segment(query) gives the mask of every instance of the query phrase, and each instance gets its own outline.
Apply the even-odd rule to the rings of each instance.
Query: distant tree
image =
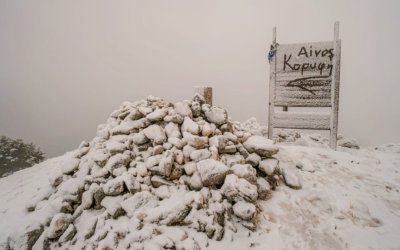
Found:
[[[14,172],[22,169],[27,168],[44,160],[45,159],[44,154],[41,150],[32,143],[26,143],[21,139],[12,139],[5,136],[0,136],[0,177],[4,177]]]

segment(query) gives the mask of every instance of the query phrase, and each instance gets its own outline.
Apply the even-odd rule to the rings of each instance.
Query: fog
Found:
[[[356,139],[364,146],[400,141],[400,79],[399,75],[400,41],[400,1],[211,1],[207,0],[197,1],[107,1],[103,0],[79,1],[60,1],[0,0],[0,135],[21,138],[35,143],[45,151],[48,157],[59,155],[78,146],[81,141],[93,139],[98,124],[103,123],[111,112],[126,100],[133,101],[145,98],[150,94],[174,101],[191,98],[193,85],[207,85],[213,87],[215,104],[226,108],[233,119],[242,121],[254,116],[263,124],[267,122],[269,67],[266,56],[272,39],[272,27],[277,26],[277,43],[309,42],[333,40],[333,21],[340,20],[340,36],[342,40],[342,55],[339,124],[339,133]]]

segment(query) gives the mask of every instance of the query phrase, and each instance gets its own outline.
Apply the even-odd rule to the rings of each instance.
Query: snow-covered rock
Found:
[[[221,135],[216,135],[212,137],[209,140],[209,142],[210,146],[214,146],[219,150],[223,150],[226,146],[226,139]]]
[[[185,164],[184,167],[184,168],[186,175],[190,176],[193,175],[194,172],[197,171],[197,166],[195,162],[189,162]]]
[[[170,138],[181,138],[181,133],[179,128],[177,124],[172,122],[169,122],[165,127],[165,131],[169,139]]]
[[[193,190],[200,190],[204,185],[200,174],[197,170],[196,173],[195,171],[189,179],[188,177],[188,181],[187,185]]]
[[[342,139],[338,140],[338,145],[342,147],[357,149],[361,148],[360,147],[359,144],[356,139],[352,138],[340,138]]]
[[[179,149],[182,149],[185,145],[186,147],[187,141],[180,139],[176,137],[169,137],[168,139],[168,143],[169,143],[173,146],[174,146]]]
[[[195,150],[190,153],[190,159],[191,159],[196,162],[207,159],[211,157],[211,152],[207,149],[198,149],[200,150]]]
[[[115,127],[111,130],[111,134],[114,135],[126,134],[127,135],[135,131],[136,130],[143,128],[149,125],[149,121],[147,118],[143,118],[138,120],[132,121],[133,120],[126,121]]]
[[[124,152],[126,148],[126,145],[120,142],[116,141],[110,141],[106,144],[106,148],[111,154],[120,153]]]
[[[113,170],[121,167],[125,167],[130,161],[131,159],[129,155],[119,153],[121,154],[118,154],[111,156],[104,167],[104,169],[105,169],[112,173]]]
[[[250,182],[251,183],[256,183],[257,179],[256,173],[256,169],[251,166],[252,165],[246,164],[236,164],[232,166],[231,169],[235,175],[241,178],[243,178]]]
[[[298,163],[297,163],[296,167],[304,171],[310,172],[314,172],[315,170],[315,168],[313,164],[309,159],[305,158],[304,158]]]
[[[256,153],[261,156],[264,157],[270,157],[275,154],[278,153],[279,150],[277,146],[273,144],[273,141],[261,136],[252,136],[246,140],[243,144],[243,145],[246,149],[248,151],[251,153]]]
[[[205,186],[219,185],[223,182],[229,170],[229,168],[224,164],[218,161],[211,159],[208,159],[200,161],[197,164],[197,168],[201,177],[202,181]]]
[[[246,163],[248,163],[254,167],[258,165],[261,160],[261,157],[257,154],[253,153],[249,155],[246,159]]]
[[[62,235],[63,233],[68,227],[72,221],[73,219],[71,215],[70,214],[58,213],[52,219],[47,232],[47,237],[50,239],[54,239]]]
[[[103,189],[104,193],[107,195],[108,195],[112,196],[121,194],[124,190],[124,183],[122,178],[121,177],[117,177],[117,178],[109,180],[108,182],[104,184]]]
[[[298,177],[293,170],[292,170],[288,168],[284,168],[283,170],[283,174],[284,180],[286,185],[294,189],[301,189],[302,186],[300,181]]]
[[[80,160],[76,158],[68,158],[70,159],[66,159],[61,162],[61,170],[63,174],[70,174],[77,170],[79,166]]]
[[[235,203],[232,208],[235,215],[244,220],[251,220],[255,214],[256,212],[256,208],[254,204],[247,202],[243,201],[239,201]]]
[[[258,168],[263,172],[268,175],[271,176],[276,173],[277,173],[278,169],[278,167],[279,161],[275,158],[268,158],[259,162],[259,164]]]
[[[161,177],[157,176],[152,176],[151,179],[151,183],[153,186],[153,187],[157,188],[163,185],[171,185],[173,184],[167,181]]]
[[[59,240],[59,242],[63,242],[62,243],[67,241],[72,240],[72,239],[75,235],[76,233],[76,229],[74,225],[72,224],[71,223],[68,227],[60,237]]]
[[[245,164],[245,160],[243,156],[242,155],[234,154],[236,155],[227,154],[223,154],[221,157],[220,161],[222,162],[229,167],[231,167],[236,164]]]
[[[147,205],[152,206],[156,203],[156,197],[148,191],[142,191],[135,194],[131,197],[125,200],[120,203],[122,208],[123,208],[129,217],[132,217],[137,209],[143,207]]]
[[[184,121],[181,128],[182,133],[186,132],[190,133],[194,135],[198,135],[200,131],[200,128],[198,124],[194,122],[191,118],[186,116],[184,119]]]
[[[161,144],[166,141],[166,136],[164,131],[163,128],[156,124],[153,124],[144,129],[143,132],[147,138],[154,142],[156,144]]]
[[[224,183],[221,189],[223,193],[229,200],[236,201],[244,200],[252,202],[256,201],[256,200],[258,196],[257,190],[257,186],[254,185],[247,181],[246,179],[240,178],[233,174],[228,174],[230,175],[227,175]]]
[[[210,123],[206,122],[205,121],[204,126],[203,124],[201,131],[202,129],[202,136],[207,136],[207,137],[211,136],[214,132],[215,128],[215,124],[213,127]]]
[[[257,178],[257,186],[258,198],[262,200],[266,200],[266,199],[270,198],[270,197],[272,193],[271,188],[269,182],[265,179],[261,177]]]
[[[184,117],[193,115],[192,114],[192,112],[188,104],[187,104],[183,102],[178,102],[174,104],[174,106],[176,113]]]
[[[226,123],[228,119],[228,116],[226,110],[223,109],[218,107],[211,107],[211,108],[209,111],[205,112],[205,115],[208,121],[217,125],[221,125]]]
[[[113,196],[107,196],[101,201],[101,205],[105,208],[107,212],[111,217],[115,219],[124,214],[125,214],[125,210],[121,208],[121,203],[123,200],[123,196],[117,196],[111,197]]]
[[[139,191],[140,191],[140,184],[133,175],[127,172],[126,172],[122,174],[121,177],[125,185],[129,192],[133,194]],[[142,172],[140,176],[144,176]]]
[[[132,137],[132,140],[135,144],[140,145],[145,143],[148,142],[149,139],[146,137],[143,131],[141,131],[137,133]]]
[[[208,142],[208,137],[192,135],[192,134],[185,132],[183,134],[184,138],[188,144],[189,145],[197,149],[200,149],[205,148]]]
[[[147,114],[146,117],[149,121],[154,122],[160,121],[167,115],[168,111],[166,108],[160,108],[162,109],[157,109],[151,113]]]

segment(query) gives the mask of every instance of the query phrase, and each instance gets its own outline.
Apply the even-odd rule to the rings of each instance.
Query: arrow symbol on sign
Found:
[[[299,78],[288,82],[287,87],[297,87],[301,89],[311,93],[311,94],[316,95],[315,92],[305,87],[307,87],[318,86],[315,84],[310,84],[310,81],[307,80],[314,79],[323,79],[331,77],[328,75],[326,76],[318,76]]]

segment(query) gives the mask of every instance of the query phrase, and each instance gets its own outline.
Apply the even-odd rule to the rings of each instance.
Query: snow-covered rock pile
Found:
[[[140,249],[144,248],[199,249],[195,239],[189,238],[184,228],[204,232],[210,239],[221,240],[224,236],[225,229],[235,231],[240,226],[256,231],[260,209],[256,201],[268,199],[279,178],[278,160],[272,157],[279,151],[272,141],[258,135],[253,135],[238,124],[230,122],[226,110],[205,104],[197,96],[194,100],[180,102],[173,104],[158,98],[150,97],[145,100],[132,103],[124,102],[118,110],[113,112],[105,124],[99,126],[96,137],[89,143],[83,142],[73,156],[62,162],[59,173],[49,179],[54,189],[45,202],[52,202],[59,212],[38,228],[30,239],[35,248],[56,248],[87,247],[99,249]],[[41,207],[34,204],[27,210],[34,211]]]
[[[252,117],[247,120],[241,123],[240,125],[243,129],[244,130],[254,135],[258,135],[268,137],[268,127],[259,123],[255,117]]]

